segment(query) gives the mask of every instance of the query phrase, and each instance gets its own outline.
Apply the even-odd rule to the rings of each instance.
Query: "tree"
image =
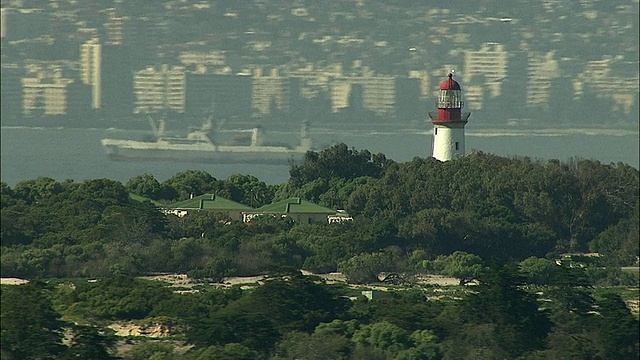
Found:
[[[15,205],[17,201],[17,199],[13,190],[6,182],[1,182],[0,185],[0,209],[3,209],[7,207]]]
[[[345,261],[340,262],[338,265],[338,271],[343,273],[347,278],[349,282],[359,284],[370,283],[378,281],[378,274],[390,268],[390,262],[387,254],[381,253],[363,253],[352,257]]]
[[[442,312],[445,306],[440,302],[428,301],[424,294],[418,289],[407,290],[392,292],[386,292],[381,296],[370,301],[356,302],[350,310],[350,314],[361,322],[374,322],[387,321],[408,331],[414,331],[428,329],[438,329],[440,326],[436,319]]]
[[[60,315],[53,310],[49,295],[50,289],[44,283],[33,281],[26,284],[13,286],[4,285],[0,287],[1,302],[0,315],[0,325],[1,329],[0,346],[3,356],[8,356],[9,359],[54,359],[66,349],[62,343],[62,332],[64,324],[60,319]]]
[[[400,351],[396,357],[399,360],[432,360],[441,358],[441,356],[437,341],[438,339],[432,330],[416,330],[410,335],[410,339],[413,343],[413,347],[406,350]]]
[[[23,204],[18,204],[7,207],[3,207],[0,211],[0,217],[2,220],[2,225],[0,228],[0,240],[3,247],[20,244],[30,244],[38,235],[39,222],[41,224],[42,219],[39,220],[31,214],[30,207]]]
[[[291,275],[291,279],[287,281],[281,278],[277,278],[266,282],[242,299],[230,305],[229,309],[234,311],[259,313],[267,316],[278,328],[283,333],[296,330],[312,332],[320,323],[330,321],[346,311],[349,305],[348,301],[332,291],[324,284],[316,284],[313,280],[299,274]]]
[[[230,176],[225,180],[223,182],[223,189],[221,195],[226,196],[230,199],[255,208],[271,203],[274,195],[271,188],[254,176],[248,175],[235,174]]]
[[[380,154],[373,155],[367,150],[359,151],[355,149],[350,149],[344,144],[338,144],[319,152],[307,152],[301,165],[292,165],[290,172],[290,179],[289,184],[295,189],[299,189],[305,184],[309,183],[317,179],[324,179],[325,183],[334,178],[353,179],[364,176],[379,177],[385,167],[391,163],[384,155]]]
[[[121,182],[108,179],[95,179],[93,180],[87,180],[79,185],[70,195],[70,200],[75,202],[88,201],[99,207],[96,208],[101,210],[110,205],[125,205],[130,203],[129,193]]]
[[[637,204],[635,210],[630,218],[622,220],[615,225],[611,226],[601,233],[593,240],[588,244],[591,250],[599,253],[607,264],[612,267],[623,266],[630,266],[638,263],[640,252],[639,207]]]
[[[241,344],[235,343],[229,343],[221,346],[211,346],[204,348],[198,348],[190,350],[185,357],[186,359],[201,360],[252,360],[260,358],[260,353]]]
[[[427,260],[423,262],[423,266],[428,269],[432,269],[437,271],[442,275],[454,277],[459,279],[460,285],[464,285],[476,279],[483,267],[482,264],[482,259],[476,255],[467,253],[461,251],[457,251],[452,254],[447,256],[445,255],[438,256],[434,261]]]
[[[346,336],[331,332],[324,332],[309,334],[302,332],[293,332],[287,334],[278,345],[274,359],[287,359],[334,360],[348,359],[351,351],[352,344]]]
[[[176,174],[172,177],[164,181],[162,184],[174,188],[179,194],[180,198],[185,199],[189,198],[192,195],[197,196],[219,189],[219,184],[216,178],[215,178],[205,171],[199,170],[188,170]]]
[[[354,333],[352,341],[357,344],[366,346],[369,345],[389,352],[395,354],[411,346],[411,342],[408,333],[403,329],[386,321],[383,321],[372,324],[363,326]]]
[[[17,197],[22,199],[28,204],[32,204],[39,200],[49,198],[63,191],[63,186],[55,180],[47,177],[40,177],[34,180],[25,180],[21,181],[14,187],[13,192]]]
[[[221,346],[231,343],[238,343],[253,350],[261,352],[266,352],[270,351],[281,337],[280,333],[269,315],[249,309],[226,308],[205,317],[192,320],[192,325],[187,332],[187,339],[193,343],[200,347],[214,346]]]
[[[349,243],[347,232],[342,234],[324,234],[320,235],[312,234],[307,234],[307,238],[298,240],[298,243],[310,253],[305,260],[302,268],[317,273],[325,273],[337,271],[339,262],[347,259],[353,255],[355,246]],[[305,226],[305,229],[309,230],[309,226]],[[326,224],[332,226],[338,224]],[[327,227],[325,231],[330,231]],[[338,229],[338,226],[333,227]]]
[[[158,182],[153,175],[146,173],[145,174],[139,175],[132,178],[125,184],[126,189],[134,194],[154,200],[163,199],[173,199],[178,197],[178,194],[175,189],[163,183]]]
[[[351,338],[360,325],[357,320],[343,320],[335,319],[328,323],[320,323],[314,331],[314,334],[330,333],[333,334],[343,335],[349,338]]]
[[[484,326],[489,332],[489,339],[499,339],[499,343],[483,344],[486,339],[480,341],[476,346],[483,346],[498,347],[497,352],[503,351],[510,357],[514,358],[528,353],[543,348],[548,333],[551,328],[551,323],[545,314],[539,310],[539,306],[534,296],[519,288],[523,283],[518,273],[516,264],[508,263],[501,267],[495,264],[480,273],[478,279],[480,283],[472,294],[467,296],[462,305],[462,313],[470,327],[470,334],[475,331],[475,326]],[[467,337],[462,329],[461,338]]]
[[[124,359],[129,360],[170,360],[177,359],[174,350],[175,346],[170,343],[162,342],[143,342],[136,345],[124,354]]]
[[[551,282],[554,276],[559,270],[559,266],[552,261],[547,259],[534,257],[532,256],[520,262],[519,266],[521,274],[523,275],[527,284],[547,285]]]
[[[602,358],[619,359],[637,359],[640,355],[640,346],[639,342],[640,334],[639,329],[640,325],[618,294],[606,293],[597,301],[598,310],[601,317],[598,323],[598,337],[599,351],[598,355]]]
[[[574,268],[562,266],[558,266],[552,275],[547,288],[546,293],[552,300],[550,307],[566,313],[571,313],[582,316],[585,316],[593,310],[594,300],[591,294],[592,282],[588,279],[586,271],[581,268]]]
[[[187,274],[189,278],[201,280],[202,279],[207,279],[214,282],[221,282],[225,277],[229,275],[236,270],[233,268],[234,264],[233,260],[227,257],[223,257],[219,256],[214,259],[207,264],[205,268],[198,268],[190,270]]]
[[[142,319],[148,316],[156,305],[171,298],[172,291],[161,283],[124,276],[112,276],[114,277],[101,279],[94,283],[85,283],[77,285],[76,292],[78,301],[72,305],[70,311],[80,314],[86,318],[92,318],[114,320]]]
[[[114,340],[103,335],[94,327],[90,326],[74,325],[72,328],[72,341],[70,346],[59,359],[84,359],[107,360],[116,359],[116,357],[112,356],[109,352],[115,344]]]

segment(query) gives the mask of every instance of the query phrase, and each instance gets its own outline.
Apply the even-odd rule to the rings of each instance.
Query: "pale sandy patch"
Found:
[[[29,282],[28,280],[17,278],[0,278],[0,284],[3,285],[20,285]]]

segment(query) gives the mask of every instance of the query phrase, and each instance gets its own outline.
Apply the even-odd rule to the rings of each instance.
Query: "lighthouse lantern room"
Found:
[[[462,113],[461,111],[464,104],[462,100],[462,91],[459,83],[453,80],[453,73],[448,73],[448,79],[441,83],[438,98],[436,102],[436,106],[438,110],[436,114],[429,113],[434,128],[433,139],[433,157],[441,161],[446,161],[451,160],[465,153],[465,139],[464,128],[471,113]]]

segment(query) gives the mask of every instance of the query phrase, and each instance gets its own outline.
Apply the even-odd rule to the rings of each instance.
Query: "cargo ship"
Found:
[[[155,141],[146,141],[118,139],[101,139],[101,143],[106,153],[112,160],[129,161],[172,161],[195,162],[230,164],[265,164],[284,165],[302,160],[307,151],[312,151],[312,143],[308,133],[307,122],[303,123],[300,142],[294,147],[264,144],[263,140],[262,127],[235,131],[239,133],[249,133],[249,136],[239,135],[234,136],[234,140],[241,139],[243,144],[214,142],[215,133],[210,119],[205,122],[201,128],[192,131],[185,137],[172,137],[166,135],[164,121],[160,120],[158,126],[151,122],[155,135]]]

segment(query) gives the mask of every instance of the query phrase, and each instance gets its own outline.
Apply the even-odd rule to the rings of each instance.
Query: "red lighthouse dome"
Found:
[[[461,88],[458,82],[454,80],[453,79],[453,75],[454,74],[450,73],[448,75],[448,79],[444,81],[440,84],[440,90],[461,90]]]
[[[439,95],[436,104],[437,110],[438,108],[437,116],[432,116],[432,122],[435,123],[439,122],[466,121],[462,115],[461,110],[464,105],[462,98],[462,91],[459,83],[453,79],[453,74],[449,73],[447,79],[440,84]]]

